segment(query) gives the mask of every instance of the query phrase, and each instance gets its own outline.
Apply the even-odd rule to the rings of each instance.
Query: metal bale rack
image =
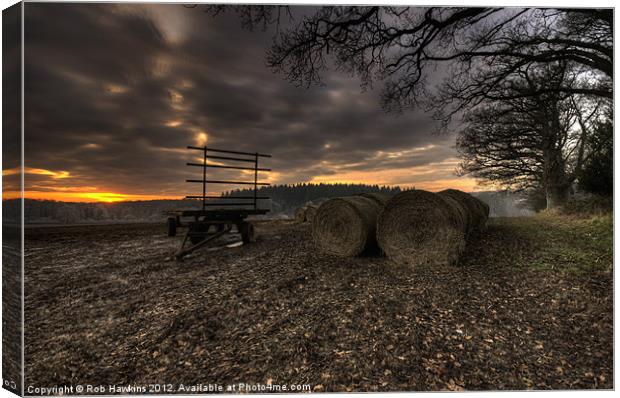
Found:
[[[187,179],[186,182],[202,184],[202,195],[187,195],[186,199],[201,200],[202,209],[195,209],[173,210],[164,212],[168,217],[167,224],[168,236],[176,236],[178,227],[187,227],[187,231],[180,248],[174,256],[179,259],[212,241],[232,231],[234,225],[240,234],[244,243],[248,243],[254,240],[254,228],[252,223],[245,221],[247,217],[253,215],[264,215],[270,210],[258,208],[258,200],[270,198],[265,196],[258,196],[258,187],[271,185],[267,182],[258,182],[258,172],[268,172],[272,169],[259,167],[259,158],[270,158],[272,155],[264,154],[217,149],[209,147],[187,146],[188,149],[203,152],[202,163],[188,162],[187,166],[198,167],[202,169],[202,179]],[[207,184],[250,185],[254,187],[252,196],[210,196],[207,192]],[[207,168],[253,171],[254,181],[236,181],[208,179],[207,174]],[[221,162],[252,163],[250,167],[244,167]],[[209,159],[216,160],[219,164],[208,164]],[[234,155],[236,156],[223,156],[218,154]],[[222,202],[213,202],[209,200],[217,200]],[[185,247],[189,240],[190,245]]]

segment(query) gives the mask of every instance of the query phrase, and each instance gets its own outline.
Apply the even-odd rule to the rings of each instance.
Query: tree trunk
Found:
[[[555,209],[565,204],[568,199],[571,184],[566,173],[566,166],[560,149],[554,145],[550,145],[551,148],[547,148],[544,154],[545,164],[544,183],[546,195],[547,209]]]
[[[569,195],[570,185],[562,184],[552,185],[547,186],[546,193],[546,200],[547,204],[546,209],[554,209],[560,207],[566,203],[568,199]]]

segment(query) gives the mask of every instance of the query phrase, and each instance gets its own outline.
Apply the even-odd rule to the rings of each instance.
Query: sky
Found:
[[[265,59],[275,31],[244,31],[237,16],[228,13],[214,18],[198,8],[186,8],[179,4],[25,4],[25,197],[71,201],[106,201],[178,198],[200,191],[198,185],[185,183],[186,178],[200,178],[201,169],[184,166],[198,154],[187,150],[186,145],[206,145],[218,148],[273,154],[260,166],[274,169],[260,178],[273,184],[310,182],[394,185],[436,191],[450,187],[470,191],[477,189],[475,180],[454,175],[458,162],[453,134],[435,134],[430,116],[421,111],[407,111],[400,115],[384,112],[380,105],[380,86],[363,91],[358,78],[331,70],[324,72],[324,86],[298,87],[267,67]],[[217,172],[217,179],[248,179],[241,171]],[[210,185],[210,193],[215,194],[234,187]],[[4,179],[17,175],[18,169],[4,168]],[[311,8],[296,7],[295,13],[311,12]]]

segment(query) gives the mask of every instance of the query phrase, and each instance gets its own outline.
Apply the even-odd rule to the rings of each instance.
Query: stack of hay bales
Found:
[[[433,193],[421,190],[414,190],[403,192],[393,197],[386,195],[373,193],[330,199],[319,206],[313,218],[312,237],[318,249],[327,253],[342,256],[354,256],[375,251],[379,249],[395,262],[409,265],[428,264],[442,264],[455,262],[464,250],[467,239],[485,228],[489,213],[488,205],[471,195],[461,191],[450,189],[437,193]]]
[[[326,253],[342,256],[355,256],[381,249],[389,258],[398,263],[411,265],[428,264],[443,264],[455,262],[464,250],[467,239],[472,235],[484,230],[489,214],[489,205],[467,193],[453,189],[448,189],[438,193],[416,190],[403,192],[391,198],[387,195],[373,193],[330,199],[319,206],[312,220],[312,237],[318,249]]]
[[[488,216],[488,206],[476,198],[464,192],[450,189],[436,194],[421,190],[406,191],[395,196],[386,204],[378,220],[377,231],[377,240],[380,247],[387,256],[398,263],[411,265],[428,264],[442,264],[455,262],[464,250],[466,241],[471,234],[484,229]]]
[[[355,256],[377,250],[376,233],[377,219],[383,207],[388,200],[390,196],[378,194],[360,194],[362,195],[329,199],[321,204],[317,210],[312,224],[312,235],[316,246],[323,252],[340,256]]]

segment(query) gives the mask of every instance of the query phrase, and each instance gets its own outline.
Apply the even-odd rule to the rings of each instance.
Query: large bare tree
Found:
[[[526,66],[541,65],[562,60],[572,64],[582,72],[579,84],[557,86],[554,90],[608,98],[612,98],[613,52],[613,10],[607,9],[498,8],[440,7],[338,6],[329,6],[304,9],[315,11],[304,14],[301,9],[284,6],[213,6],[204,6],[204,10],[214,15],[229,11],[239,14],[244,27],[251,29],[277,25],[278,29],[267,55],[267,64],[298,85],[321,84],[323,72],[331,67],[359,76],[363,85],[367,86],[379,81],[383,83],[383,105],[388,110],[398,110],[418,106],[434,110],[436,116],[446,124],[461,111],[472,108],[488,98],[488,91],[498,85],[509,84],[515,73]]]
[[[547,208],[553,208],[565,203],[572,184],[579,175],[583,166],[597,149],[588,146],[596,124],[608,116],[609,101],[557,90],[559,86],[569,87],[579,78],[565,60],[543,66],[528,68],[520,71],[519,78],[513,80],[509,90],[494,90],[491,94],[498,98],[492,101],[488,100],[464,115],[465,127],[458,133],[457,146],[462,158],[461,171],[506,188],[521,190],[543,190],[547,200]]]
[[[365,7],[340,7],[323,7],[278,35],[268,55],[268,64],[298,84],[320,83],[323,72],[331,65],[346,72],[357,74],[365,85],[380,80],[385,82],[383,100],[387,109],[399,109],[420,104],[442,110],[444,118],[476,105],[485,99],[489,90],[500,84],[507,84],[519,69],[529,65],[541,65],[562,60],[576,65],[582,72],[581,84],[568,87],[561,85],[553,89],[612,98],[613,52],[613,23],[611,10],[580,9],[576,10],[433,7],[429,8]],[[435,73],[439,67],[444,73]]]

